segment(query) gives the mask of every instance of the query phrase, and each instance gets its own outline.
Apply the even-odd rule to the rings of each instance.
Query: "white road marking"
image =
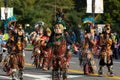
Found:
[[[51,76],[49,75],[38,75],[28,74],[24,74],[24,76],[28,77],[35,78],[35,80],[39,80],[37,79],[42,80],[50,80],[50,78],[46,78]]]
[[[30,80],[52,80],[51,77],[51,75],[47,75],[39,74],[41,75],[28,74],[23,74],[24,77],[34,78]],[[79,77],[83,77],[83,75],[68,75],[68,78],[74,78]],[[11,76],[0,76],[0,78],[7,79],[11,80],[12,79]]]
[[[12,79],[12,78],[5,76],[0,76],[0,78],[11,79]]]
[[[74,62],[70,61],[71,64],[76,64],[76,62]]]
[[[33,79],[36,80],[53,80],[51,79]]]
[[[115,63],[120,64],[120,62],[118,61],[113,61],[113,63]]]
[[[112,62],[115,63],[120,64],[120,62],[114,61]]]
[[[42,79],[46,80],[47,78],[47,80],[51,78],[51,75],[38,75],[28,74],[24,74],[24,76],[29,77],[35,78],[38,79]],[[68,79],[69,78],[82,77],[84,76],[82,75],[68,75]]]
[[[80,77],[84,77],[84,75],[68,75],[68,78],[73,78]]]
[[[4,80],[5,79],[12,80],[12,78],[5,76],[0,76],[0,78],[4,78],[3,79]],[[17,79],[15,80],[20,80],[18,79]],[[0,79],[0,80],[1,80],[1,79]]]

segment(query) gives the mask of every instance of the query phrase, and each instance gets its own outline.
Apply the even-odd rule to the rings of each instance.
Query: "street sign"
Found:
[[[4,8],[4,13],[7,14],[8,12],[8,8]]]
[[[13,8],[9,7],[5,8],[6,7],[1,7],[1,20],[5,20],[6,18],[5,19],[5,14],[7,14],[7,18],[11,17],[12,15],[13,17]]]
[[[94,10],[94,13],[103,13],[104,9],[103,2],[103,0],[87,0],[87,6],[86,13],[93,13]]]

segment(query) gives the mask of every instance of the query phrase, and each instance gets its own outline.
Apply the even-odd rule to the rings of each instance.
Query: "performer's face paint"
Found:
[[[51,32],[47,32],[47,36],[51,36]]]
[[[18,29],[18,34],[19,36],[23,35],[23,30],[21,28],[19,31]]]
[[[43,35],[43,29],[41,27],[38,31],[38,35],[40,36]]]
[[[57,33],[63,33],[63,29],[64,29],[62,24],[56,24],[54,28],[54,32]]]

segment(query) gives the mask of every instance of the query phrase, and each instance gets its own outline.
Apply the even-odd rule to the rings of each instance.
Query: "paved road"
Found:
[[[100,77],[96,74],[87,76],[85,75],[83,75],[82,69],[83,68],[79,66],[79,64],[78,57],[75,55],[73,55],[70,63],[70,67],[68,75],[68,80],[120,80],[120,60],[114,60],[114,64],[113,68],[115,75],[114,77],[110,77],[106,76],[107,70],[105,66],[104,70],[104,74],[106,74],[102,77]],[[30,60],[31,52],[32,51],[26,51],[25,59],[26,63],[26,65],[24,71],[24,80],[52,80],[51,77],[51,73],[50,69],[49,71],[43,71],[39,69],[35,69],[35,67],[31,64],[32,62],[31,58]],[[1,66],[0,69],[0,80],[11,80],[11,76],[7,76],[6,77],[5,72],[2,71]],[[97,66],[98,64],[98,59],[95,59],[96,63]],[[97,74],[97,71],[96,72]]]

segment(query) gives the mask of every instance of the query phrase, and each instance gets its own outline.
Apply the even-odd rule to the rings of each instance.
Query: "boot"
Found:
[[[108,70],[109,76],[113,77],[114,76],[113,71],[113,67],[112,66],[108,66]]]
[[[19,70],[19,79],[22,80],[23,80],[23,70]]]
[[[113,72],[110,72],[110,76],[113,77],[114,76]]]
[[[44,63],[43,66],[42,70],[47,71],[48,69],[46,65]]]
[[[98,72],[99,76],[102,76],[103,74],[102,66],[101,65]]]
[[[67,69],[62,69],[63,71],[62,76],[63,74],[63,80],[67,80]]]
[[[12,71],[12,80],[17,80],[16,74],[15,70],[13,73]]]

